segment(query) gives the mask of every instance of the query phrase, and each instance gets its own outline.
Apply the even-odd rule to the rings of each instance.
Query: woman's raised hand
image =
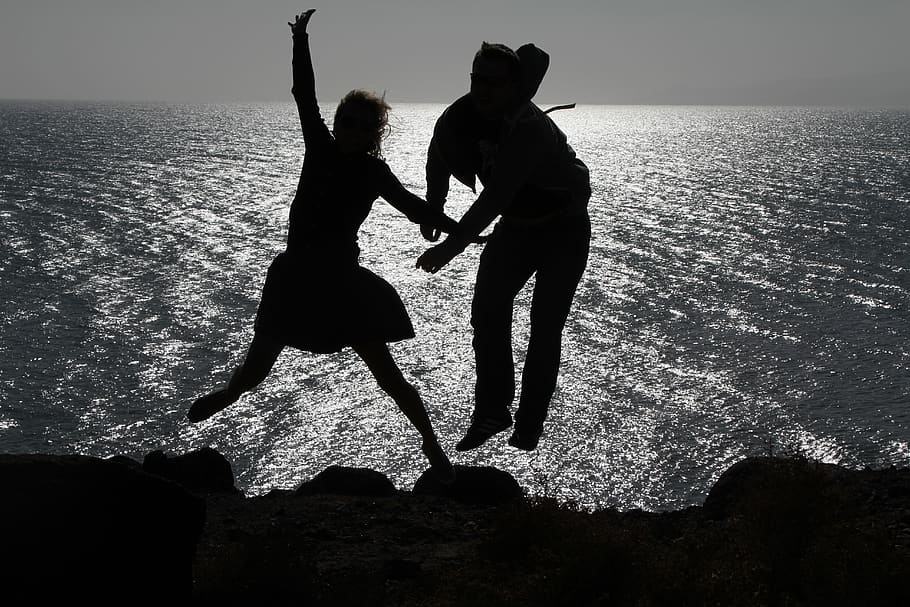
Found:
[[[312,15],[315,11],[315,9],[309,9],[301,14],[295,16],[295,20],[293,23],[289,22],[288,23],[292,31],[292,35],[304,34],[306,31],[307,25]]]

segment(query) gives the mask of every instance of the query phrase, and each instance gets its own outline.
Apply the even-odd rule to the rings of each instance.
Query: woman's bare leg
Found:
[[[226,388],[219,389],[195,401],[187,415],[188,419],[193,422],[198,422],[208,418],[237,401],[241,395],[255,388],[267,377],[283,348],[282,344],[268,337],[257,333],[250,345],[243,363],[235,369]]]
[[[382,390],[392,398],[421,436],[423,440],[422,450],[427,457],[434,471],[441,480],[448,482],[454,481],[454,470],[444,451],[439,444],[423,402],[417,390],[406,380],[385,343],[379,342],[370,342],[356,345],[352,348],[365,362]]]
[[[244,393],[252,390],[266,378],[283,349],[284,345],[267,336],[256,333],[250,345],[244,361],[233,373],[226,390],[236,399]]]

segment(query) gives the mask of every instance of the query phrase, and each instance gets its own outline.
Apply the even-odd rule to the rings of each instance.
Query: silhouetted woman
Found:
[[[290,23],[293,37],[293,95],[296,102],[305,144],[305,158],[296,194],[290,209],[286,251],[278,254],[269,267],[257,313],[254,336],[244,361],[234,372],[226,387],[200,398],[191,407],[187,418],[196,423],[224,409],[265,379],[285,346],[318,353],[332,353],[349,346],[363,359],[382,389],[389,394],[421,435],[423,451],[437,476],[446,483],[454,478],[454,470],[438,441],[418,391],[403,377],[386,344],[414,337],[414,330],[400,297],[388,282],[358,264],[357,231],[379,195],[414,223],[430,223],[447,232],[458,229],[456,222],[405,189],[380,156],[380,144],[387,132],[388,104],[374,94],[354,89],[337,105],[332,133],[327,127],[317,105],[314,76],[306,29],[314,9],[309,9]]]

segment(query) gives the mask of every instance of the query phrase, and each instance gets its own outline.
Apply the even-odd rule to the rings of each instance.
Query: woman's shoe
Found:
[[[233,403],[238,399],[231,396],[227,389],[221,389],[195,400],[186,416],[191,422],[196,423],[204,420],[224,409]]]
[[[454,483],[456,474],[454,467],[441,447],[436,441],[427,441],[425,440],[422,445],[422,450],[429,462],[434,475],[439,482],[444,485],[450,485]]]

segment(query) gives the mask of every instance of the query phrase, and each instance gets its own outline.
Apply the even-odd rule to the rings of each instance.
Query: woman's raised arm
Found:
[[[295,17],[294,23],[288,22],[292,32],[293,42],[293,53],[292,68],[293,84],[292,91],[297,107],[306,146],[318,145],[331,139],[331,135],[321,116],[318,105],[315,88],[315,79],[308,39],[307,25],[315,9],[310,9]]]

